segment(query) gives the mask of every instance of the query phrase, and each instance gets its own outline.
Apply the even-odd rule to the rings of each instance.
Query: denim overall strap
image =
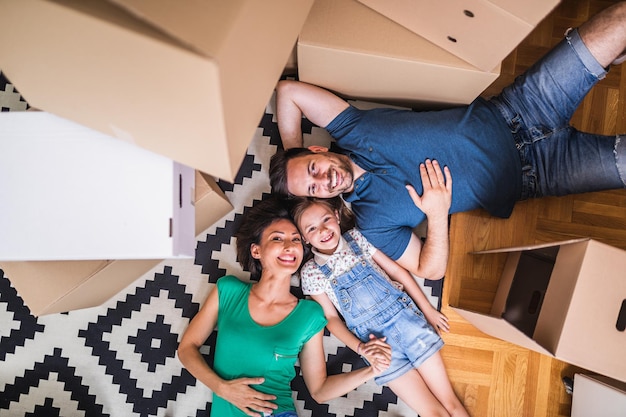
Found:
[[[327,264],[323,264],[323,265],[316,264],[317,266],[326,277],[328,279],[330,279],[332,272],[330,268],[329,268]]]
[[[367,340],[370,330],[375,330],[406,307],[406,295],[391,284],[371,263],[364,255],[362,251],[349,233],[345,233],[344,237],[348,242],[355,253],[360,259],[349,271],[332,278],[332,272],[327,265],[318,265],[320,269],[330,281],[331,286],[336,296],[340,306],[340,312],[344,319],[348,328],[352,331],[358,326],[362,328],[366,324],[363,334],[356,334],[362,340]]]
[[[351,248],[358,256],[362,258],[363,257],[363,253],[361,249],[353,238],[351,234],[347,232],[343,234],[344,239],[348,242]]]

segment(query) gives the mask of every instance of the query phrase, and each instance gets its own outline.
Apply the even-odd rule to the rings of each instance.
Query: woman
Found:
[[[263,416],[290,417],[297,416],[292,398],[290,384],[295,375],[294,365],[298,357],[305,383],[312,397],[320,403],[345,394],[385,370],[389,363],[391,354],[390,347],[381,339],[373,338],[364,345],[362,352],[375,359],[370,366],[347,373],[327,376],[322,340],[326,319],[320,306],[313,301],[299,299],[290,293],[290,278],[299,268],[303,258],[303,247],[300,234],[290,218],[287,210],[278,200],[270,199],[258,204],[247,213],[236,235],[238,260],[242,266],[250,271],[253,278],[260,278],[257,283],[245,283],[232,276],[221,278],[185,332],[178,348],[179,358],[188,371],[214,392],[211,415],[216,417],[243,416]],[[209,367],[198,350],[217,326],[219,328],[215,351],[214,368]]]

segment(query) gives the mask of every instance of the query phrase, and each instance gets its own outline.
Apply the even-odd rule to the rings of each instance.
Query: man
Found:
[[[560,195],[625,187],[626,180],[626,136],[610,137],[580,132],[568,125],[571,116],[588,91],[605,75],[610,64],[619,64],[625,59],[626,39],[626,1],[609,7],[576,30],[568,30],[564,40],[499,95],[488,101],[479,98],[468,106],[434,112],[417,112],[392,109],[357,110],[342,99],[323,89],[303,83],[284,81],[277,86],[277,111],[278,125],[286,152],[279,152],[271,159],[270,178],[274,192],[288,195],[329,197],[341,194],[352,206],[357,218],[357,225],[371,243],[414,274],[431,279],[440,279],[445,269],[448,256],[438,256],[440,249],[431,248],[430,233],[423,247],[411,230],[425,218],[413,195],[409,195],[403,188],[410,183],[421,193],[418,163],[434,158],[454,174],[451,213],[483,207],[495,216],[509,217],[516,200],[551,195]],[[324,148],[298,149],[302,145],[301,116],[328,130],[344,153],[333,153]]]

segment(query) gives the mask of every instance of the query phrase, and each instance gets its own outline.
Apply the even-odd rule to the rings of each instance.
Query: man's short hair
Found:
[[[313,154],[315,153],[307,148],[291,148],[284,151],[279,151],[271,158],[269,170],[269,174],[272,191],[274,193],[284,197],[294,197],[290,192],[289,194],[288,185],[287,164],[292,159],[302,156]]]

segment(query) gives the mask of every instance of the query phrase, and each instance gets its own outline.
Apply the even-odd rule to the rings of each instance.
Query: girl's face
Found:
[[[332,254],[338,246],[340,240],[341,232],[338,214],[323,204],[313,204],[303,211],[300,217],[299,225],[303,238],[320,252],[326,254]]]
[[[251,253],[253,257],[260,260],[263,270],[272,273],[285,273],[292,274],[296,272],[302,262],[303,256],[303,248],[301,235],[294,223],[287,219],[280,219],[269,225],[263,232],[259,244],[251,244]]]

